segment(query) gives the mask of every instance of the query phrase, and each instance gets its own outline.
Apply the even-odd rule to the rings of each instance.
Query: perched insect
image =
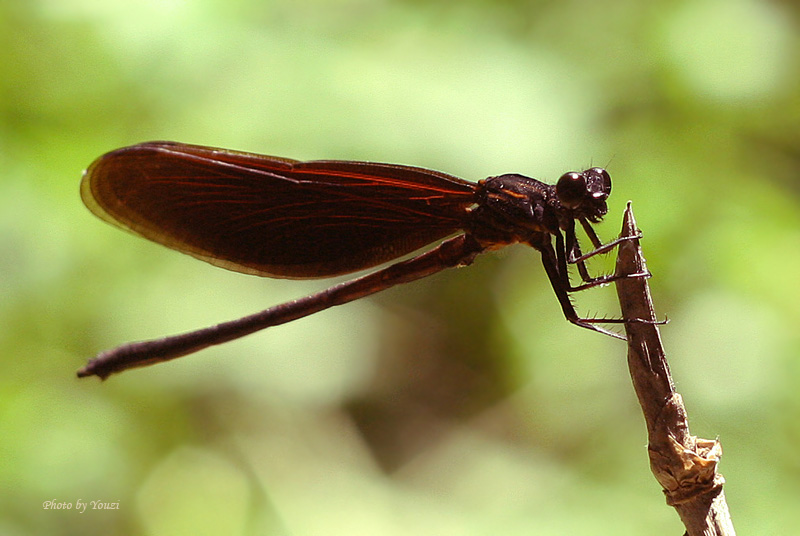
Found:
[[[610,282],[614,276],[589,277],[584,259],[615,247],[619,239],[603,246],[591,226],[605,216],[612,183],[607,172],[599,167],[563,174],[554,186],[517,174],[506,174],[471,183],[444,173],[415,167],[358,161],[303,161],[171,142],[150,142],[115,150],[97,159],[84,174],[80,196],[93,213],[108,222],[153,241],[227,269],[245,273],[278,278],[325,278],[366,269],[400,258],[434,242],[445,240],[426,252],[298,300],[281,304],[250,316],[195,331],[154,340],[132,343],[101,353],[77,373],[79,377],[94,375],[104,378],[116,372],[173,359],[283,323],[454,267],[470,264],[477,254],[518,242],[538,249],[548,278],[567,320],[574,324],[619,338],[624,337],[595,325],[623,320],[579,318],[567,293]],[[596,249],[583,256],[575,233],[575,221],[579,222]],[[569,280],[568,264],[576,264],[583,283],[574,287]]]

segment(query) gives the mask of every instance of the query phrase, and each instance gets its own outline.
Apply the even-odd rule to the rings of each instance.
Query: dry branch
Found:
[[[690,536],[731,536],[735,534],[722,488],[725,479],[716,470],[722,450],[719,441],[701,439],[690,434],[687,415],[681,396],[676,392],[660,337],[647,280],[641,277],[617,279],[616,284],[623,318],[645,320],[650,322],[626,322],[625,326],[628,342],[628,363],[635,391],[643,411],[648,433],[648,448],[651,470],[662,487],[668,503],[676,509]],[[622,242],[619,246],[616,271],[618,275],[627,275],[647,272],[638,238]],[[629,203],[624,216],[621,236],[638,237],[639,233]]]

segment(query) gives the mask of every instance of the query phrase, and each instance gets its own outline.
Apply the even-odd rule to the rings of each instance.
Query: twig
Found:
[[[619,278],[616,283],[623,318],[645,320],[649,322],[626,322],[625,326],[628,342],[628,364],[634,387],[645,417],[648,434],[648,448],[651,470],[663,489],[668,503],[676,509],[685,526],[687,536],[731,536],[735,535],[722,487],[725,479],[716,470],[722,451],[719,441],[696,438],[690,434],[687,415],[681,396],[676,391],[661,342],[648,284],[646,278]],[[638,238],[622,242],[619,246],[616,270],[618,275],[647,273]],[[621,236],[639,236],[630,202],[624,216]]]

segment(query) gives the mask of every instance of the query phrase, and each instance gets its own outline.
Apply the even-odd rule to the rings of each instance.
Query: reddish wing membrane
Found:
[[[369,268],[411,252],[462,229],[468,208],[473,205],[476,184],[442,173],[421,168],[376,163],[341,161],[301,161],[171,142],[150,142],[113,151],[99,158],[86,170],[81,186],[82,199],[89,209],[104,220],[161,244],[230,270],[271,277],[300,278],[327,277]]]

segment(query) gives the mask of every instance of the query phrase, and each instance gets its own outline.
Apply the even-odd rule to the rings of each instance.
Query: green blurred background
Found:
[[[648,471],[644,425],[628,377],[622,343],[565,323],[534,250],[517,247],[480,258],[471,268],[449,272],[180,360],[115,376],[105,382],[75,379],[75,371],[97,352],[124,342],[180,332],[244,315],[321,288],[328,282],[275,281],[229,273],[124,233],[92,217],[77,196],[81,170],[107,150],[147,140],[167,139],[305,159],[332,158],[386,161],[439,169],[472,180],[513,171],[551,181],[567,170],[607,165],[615,181],[608,219],[597,230],[606,241],[618,234],[624,203],[633,199],[658,311],[672,320],[662,331],[676,381],[689,409],[693,434],[722,440],[727,499],[740,534],[791,534],[800,526],[800,358],[800,91],[797,4],[748,0],[654,1],[493,1],[13,0],[0,4],[0,533],[6,535],[103,534],[283,535],[682,534],[683,528]],[[612,288],[575,296],[583,314],[619,314]],[[118,511],[45,510],[48,501],[120,503]]]

